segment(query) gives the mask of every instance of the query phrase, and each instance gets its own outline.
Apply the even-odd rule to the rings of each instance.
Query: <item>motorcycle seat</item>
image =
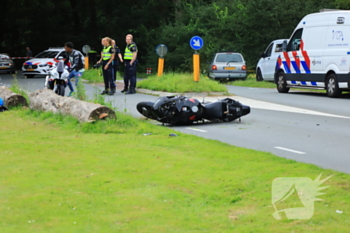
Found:
[[[222,102],[214,102],[212,103],[206,104],[204,105],[206,110],[205,112],[206,112],[205,116],[208,118],[218,118],[222,117],[223,111],[222,106]]]

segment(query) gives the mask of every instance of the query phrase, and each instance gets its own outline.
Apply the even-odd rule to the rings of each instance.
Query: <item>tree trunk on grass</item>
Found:
[[[111,109],[105,106],[88,102],[82,101],[69,97],[63,97],[56,94],[51,90],[47,89],[43,89],[30,93],[29,97],[30,103],[30,109],[40,111],[50,111],[54,113],[60,113],[64,115],[70,115],[76,118],[81,122],[91,122],[107,118],[113,119],[117,118],[115,112]]]
[[[13,92],[8,88],[4,86],[0,86],[0,98],[2,98],[4,102],[4,106],[5,106],[8,108],[18,106],[25,106],[28,104],[26,98],[19,94]]]

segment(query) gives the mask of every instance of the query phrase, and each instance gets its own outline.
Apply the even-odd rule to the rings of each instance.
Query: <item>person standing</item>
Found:
[[[105,86],[105,90],[100,94],[102,95],[106,95],[104,94],[113,95],[115,92],[115,88],[113,80],[112,68],[112,63],[114,59],[115,53],[114,49],[112,46],[112,40],[108,37],[104,37],[101,42],[104,47],[101,53],[101,59],[97,62],[98,64],[102,62],[103,74]]]
[[[69,61],[70,65],[69,71],[70,73],[68,77],[68,86],[70,90],[70,92],[68,96],[71,96],[74,91],[74,89],[70,80],[74,77],[75,77],[75,86],[77,87],[80,78],[85,70],[84,71],[84,66],[83,55],[78,51],[74,49],[73,48],[73,43],[71,42],[67,42],[64,46],[65,50],[67,54],[67,58],[65,60],[64,64],[67,65]]]
[[[33,54],[31,50],[30,51],[30,47],[26,47],[26,58],[29,59],[33,57]]]
[[[113,76],[114,82],[116,81],[118,68],[119,66],[119,60],[122,64],[123,60],[120,49],[119,48],[116,44],[115,40],[112,40],[112,46],[114,47],[115,51],[115,55],[113,63]]]
[[[137,56],[138,50],[137,46],[135,42],[133,42],[133,36],[129,33],[126,37],[126,46],[124,54],[125,67],[124,82],[124,88],[121,93],[131,94],[135,94],[136,93],[135,88],[136,90],[136,74]]]

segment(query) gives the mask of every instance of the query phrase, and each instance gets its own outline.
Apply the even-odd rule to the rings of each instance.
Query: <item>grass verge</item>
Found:
[[[230,85],[239,86],[248,87],[265,88],[276,88],[276,84],[275,84],[272,82],[263,81],[259,82],[256,81],[256,75],[254,74],[249,74],[246,79],[247,80],[240,80],[229,82]]]
[[[206,92],[227,92],[227,88],[223,85],[215,81],[209,79],[204,76],[202,76],[199,82],[194,82],[192,74],[188,73],[169,73],[159,77],[155,76],[149,76],[148,78],[137,83],[137,87],[157,91],[173,92],[180,93],[184,93],[189,92],[193,93]]]
[[[103,83],[102,68],[98,68],[100,69],[90,69],[85,71],[83,75],[83,79],[87,80],[89,84],[90,83]],[[137,73],[137,78],[146,78],[150,76],[144,73]],[[117,79],[122,80],[123,80],[124,74],[123,72],[119,71],[118,71],[117,75]]]
[[[349,175],[277,157],[272,154],[239,148],[222,143],[176,132],[179,137],[168,137],[174,131],[168,128],[160,127],[118,112],[118,120],[104,121],[88,124],[79,124],[76,119],[70,117],[21,109],[0,113],[1,144],[0,157],[0,232],[179,232],[347,232],[350,224],[348,214],[350,212]],[[316,178],[322,172],[324,177],[336,174],[324,184],[331,187],[325,190],[324,202],[315,202],[315,214],[310,220],[277,220],[272,217],[274,210],[271,204],[271,184],[274,179],[280,177],[305,177]],[[292,207],[296,207],[298,202],[284,203]],[[339,214],[335,210],[341,210],[344,214]],[[153,133],[146,137],[143,133]]]

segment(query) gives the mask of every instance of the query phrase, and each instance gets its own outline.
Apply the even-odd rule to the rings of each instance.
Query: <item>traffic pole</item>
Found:
[[[161,56],[158,60],[158,77],[159,77],[163,75],[164,65],[164,58],[162,57]]]
[[[197,50],[193,55],[193,67],[194,81],[198,82],[200,77],[200,56],[197,52]]]
[[[89,68],[89,57],[87,56],[85,56],[85,70],[88,70]]]

